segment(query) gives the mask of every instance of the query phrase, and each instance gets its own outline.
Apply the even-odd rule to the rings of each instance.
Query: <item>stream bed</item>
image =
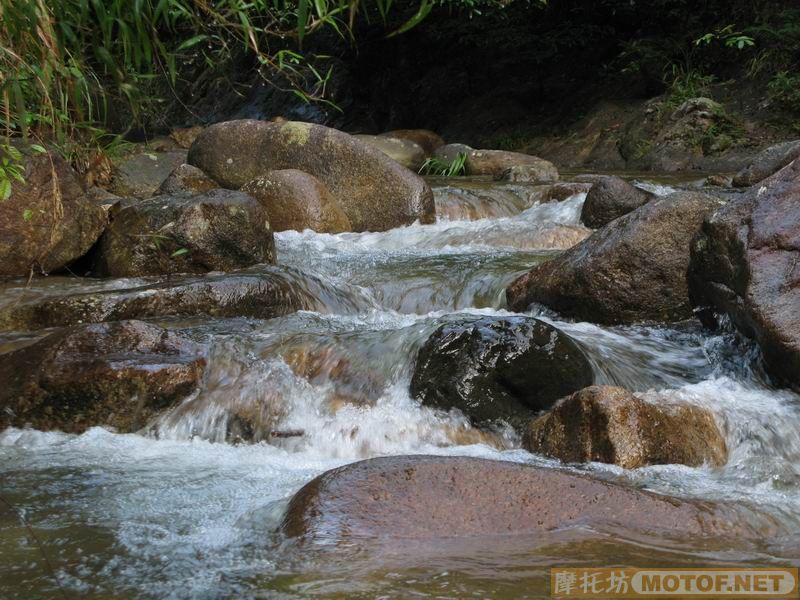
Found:
[[[550,566],[615,566],[800,565],[800,396],[771,387],[759,369],[757,349],[730,332],[710,333],[693,321],[669,326],[604,327],[567,321],[546,310],[536,314],[571,335],[590,357],[598,383],[618,384],[645,395],[658,393],[663,401],[688,402],[711,409],[727,439],[729,458],[724,467],[655,466],[630,471],[593,463],[572,468],[672,496],[739,503],[765,535],[758,543],[712,543],[707,540],[631,538],[610,531],[575,529],[534,540],[516,536],[486,540],[446,540],[420,547],[399,542],[390,551],[365,548],[319,555],[304,553],[275,532],[291,494],[323,471],[364,458],[402,454],[465,455],[561,467],[557,462],[524,452],[512,430],[480,433],[461,415],[424,408],[407,393],[416,353],[436,327],[463,314],[506,315],[504,289],[516,277],[558,250],[558,240],[581,229],[579,218],[584,193],[559,202],[539,203],[535,193],[523,184],[435,182],[439,220],[431,226],[413,225],[380,233],[317,234],[309,231],[276,233],[277,262],[314,277],[320,308],[270,320],[189,318],[156,320],[211,345],[202,390],[138,434],[118,434],[96,427],[80,435],[12,429],[0,433],[0,496],[15,509],[0,504],[0,598],[132,598],[461,597],[548,598]],[[0,288],[0,306],[40,296],[146,285],[149,280],[90,280],[53,278],[25,286],[24,282]],[[229,444],[231,407],[269,412],[275,429],[287,434],[261,444]],[[11,332],[0,335],[0,352],[30,343],[36,336]],[[640,183],[652,192],[668,193],[672,188],[658,183]]]

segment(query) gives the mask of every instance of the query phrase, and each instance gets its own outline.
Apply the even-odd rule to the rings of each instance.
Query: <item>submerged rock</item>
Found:
[[[141,428],[154,416],[186,398],[199,386],[205,366],[205,348],[180,334],[138,321],[124,321],[115,323],[85,325],[58,331],[27,347],[2,355],[0,362],[0,406],[0,429],[11,426],[80,433],[90,427],[102,425],[123,432],[132,432]]]
[[[593,228],[599,228],[619,217],[629,213],[642,206],[654,198],[654,194],[646,192],[635,187],[619,177],[611,176],[605,177],[594,183],[588,193],[582,208],[581,221],[587,226]]]
[[[130,204],[114,213],[109,226],[101,238],[95,269],[98,275],[116,277],[152,275],[175,273],[202,273],[216,270],[229,271],[274,261],[274,241],[267,212],[261,204],[251,196],[242,192],[218,189],[199,195],[184,194],[158,197]]]
[[[15,145],[23,153],[24,183],[12,180],[10,198],[0,202],[0,278],[26,277],[33,273],[46,273],[63,268],[84,255],[101,235],[107,221],[105,209],[89,200],[74,170],[56,153],[37,154]]]
[[[723,204],[719,199],[695,192],[679,192],[653,201],[599,229],[584,241],[549,261],[538,265],[512,283],[507,290],[508,305],[514,311],[524,311],[534,302],[543,304],[566,316],[598,323],[614,324],[650,321],[674,321],[692,317],[686,278],[689,262],[690,244],[704,218]]]
[[[402,129],[391,131],[381,134],[381,137],[385,137],[411,141],[419,145],[424,151],[426,156],[431,156],[440,148],[445,145],[445,140],[439,135],[432,131],[424,129]]]
[[[157,191],[157,195],[176,194],[186,192],[201,194],[213,190],[218,189],[220,186],[199,169],[190,165],[184,163],[175,168],[163,182]]]
[[[579,526],[597,528],[612,527],[632,532],[698,537],[754,534],[733,509],[712,504],[667,497],[569,472],[516,463],[464,457],[398,456],[372,459],[344,466],[324,473],[304,486],[290,501],[281,529],[286,535],[329,547],[380,539],[397,543],[402,539],[415,541],[502,535],[546,535],[553,530]]]
[[[214,275],[147,285],[126,289],[115,289],[99,292],[46,297],[33,302],[8,306],[0,311],[0,330],[32,330],[85,323],[170,316],[250,317],[268,319],[302,310],[320,309],[320,301],[299,283],[297,275],[289,270],[274,267],[269,270],[255,274]]]
[[[727,458],[726,443],[711,413],[701,408],[692,406],[659,406],[641,400],[623,388],[607,386],[591,386],[562,399],[548,412],[530,423],[523,438],[523,446],[532,452],[554,457],[566,462],[601,462],[615,464],[628,469],[654,464],[679,464],[698,466],[707,463],[717,466],[723,465]]]
[[[467,175],[486,175],[498,178],[504,178],[504,174],[509,170],[509,180],[518,181],[538,181],[544,183],[558,181],[558,172],[554,165],[545,160],[538,157],[520,153],[498,150],[473,150],[467,154],[466,167]],[[536,179],[539,175],[543,179]]]
[[[800,140],[795,140],[774,145],[767,148],[756,155],[748,165],[734,176],[732,184],[736,187],[746,187],[754,185],[770,176],[800,157]]]
[[[297,122],[275,123],[250,120],[239,120],[212,125],[199,136],[189,153],[189,163],[200,168],[225,187],[237,188],[270,171],[285,169],[299,169],[316,177],[326,186],[348,217],[354,231],[381,231],[419,221],[431,224],[435,219],[433,195],[425,181],[377,150],[345,133],[319,125]]]
[[[389,137],[370,135],[356,135],[355,137],[361,141],[381,151],[393,160],[415,172],[419,170],[423,164],[426,158],[426,154],[423,148],[418,144],[412,140],[393,137]]]
[[[570,337],[548,324],[530,317],[485,318],[445,324],[435,331],[419,351],[410,390],[411,395],[426,405],[445,410],[457,408],[477,424],[486,425],[501,419],[515,425],[523,423],[537,411],[547,409],[559,398],[591,384],[593,380],[592,368],[581,350]]]
[[[698,235],[692,245],[689,287],[693,306],[708,309],[700,313],[706,324],[715,324],[714,311],[729,315],[734,324],[746,335],[756,339],[762,351],[767,368],[774,377],[800,390],[800,160],[796,160],[776,174],[706,218]]]
[[[345,213],[324,185],[317,178],[304,172],[292,169],[272,171],[245,184],[241,190],[257,199],[267,210],[272,228],[277,231],[310,229],[319,233],[339,233],[351,230],[351,224]]]
[[[122,197],[148,198],[154,195],[162,184],[176,168],[187,161],[187,152],[182,150],[165,152],[156,152],[148,150],[130,155],[120,160],[115,166],[110,191]]]

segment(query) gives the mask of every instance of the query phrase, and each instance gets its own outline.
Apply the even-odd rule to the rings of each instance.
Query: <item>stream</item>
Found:
[[[730,457],[725,467],[656,466],[627,471],[611,465],[589,464],[570,468],[668,495],[737,503],[766,535],[756,543],[713,543],[706,540],[633,538],[602,530],[576,529],[541,539],[446,540],[420,547],[400,542],[389,551],[362,548],[320,555],[302,552],[275,532],[291,494],[323,471],[367,457],[402,454],[465,455],[561,467],[557,462],[524,452],[513,430],[475,431],[462,415],[423,408],[408,393],[416,352],[440,324],[465,314],[504,315],[504,288],[515,278],[559,250],[562,238],[582,232],[579,216],[585,193],[542,204],[534,186],[467,181],[434,181],[439,219],[434,225],[413,225],[380,233],[317,234],[310,231],[275,234],[278,263],[298,270],[297,284],[316,296],[319,308],[269,320],[246,319],[173,318],[156,320],[211,345],[202,390],[137,434],[119,434],[97,427],[79,435],[12,429],[0,433],[0,495],[17,510],[0,510],[0,598],[151,598],[444,597],[548,598],[550,566],[613,566],[800,565],[800,395],[771,387],[760,370],[757,349],[731,332],[707,332],[694,322],[663,326],[606,327],[567,321],[544,309],[535,314],[571,335],[590,357],[598,382],[620,385],[662,402],[686,402],[710,408],[726,437]],[[31,297],[146,285],[149,279],[105,281],[55,278],[0,287],[0,305]],[[230,444],[231,413],[257,410],[283,435],[258,444]],[[0,335],[0,352],[30,343],[36,336],[11,332]],[[662,195],[681,182],[638,183]]]

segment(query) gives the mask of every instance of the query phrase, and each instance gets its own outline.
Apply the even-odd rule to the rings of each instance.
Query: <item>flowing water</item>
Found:
[[[512,430],[487,434],[473,430],[461,415],[426,409],[409,397],[408,386],[417,350],[437,325],[465,314],[504,315],[503,288],[518,275],[585,233],[578,220],[584,195],[540,205],[536,190],[522,185],[439,182],[436,194],[441,219],[431,226],[414,225],[381,233],[326,235],[305,231],[276,234],[279,263],[297,269],[297,285],[318,296],[317,309],[266,321],[251,319],[163,319],[158,322],[209,343],[208,370],[200,392],[138,434],[121,435],[96,427],[79,436],[12,429],[0,433],[0,493],[15,509],[0,508],[0,598],[66,597],[125,598],[464,597],[547,598],[550,566],[799,564],[800,558],[800,396],[772,388],[761,373],[757,351],[731,333],[709,334],[693,323],[654,327],[605,327],[566,321],[547,311],[537,313],[577,339],[591,358],[598,381],[622,385],[658,402],[688,402],[711,408],[727,438],[731,456],[724,468],[660,466],[628,471],[599,463],[579,467],[601,477],[676,496],[738,503],[764,535],[759,543],[633,538],[614,531],[568,530],[532,540],[522,536],[375,549],[365,546],[342,555],[307,555],[275,532],[288,498],[302,485],[325,470],[363,458],[396,454],[470,455],[557,467],[557,463],[522,451]],[[0,305],[56,294],[147,285],[151,280],[89,281],[54,279],[29,287],[9,286],[0,293]],[[255,411],[267,426],[260,444],[229,444],[236,413]],[[28,343],[37,335],[9,332],[0,337],[0,351]],[[648,189],[665,194],[671,188],[650,183]]]

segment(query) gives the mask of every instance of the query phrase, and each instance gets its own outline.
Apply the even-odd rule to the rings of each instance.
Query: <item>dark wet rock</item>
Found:
[[[514,426],[526,422],[535,412],[548,409],[557,399],[593,383],[593,373],[587,358],[571,338],[551,325],[530,317],[486,318],[444,324],[432,334],[418,354],[410,389],[411,395],[426,405],[445,410],[457,408],[477,424],[487,425],[502,418]]]
[[[194,126],[192,127],[175,129],[170,133],[169,137],[180,147],[188,150],[197,138],[204,130],[204,126]]]
[[[795,161],[707,218],[692,246],[689,282],[692,305],[706,309],[699,314],[709,326],[715,322],[713,311],[728,315],[741,332],[757,340],[769,372],[780,381],[800,389],[800,159]]]
[[[220,186],[199,169],[190,165],[184,163],[175,168],[163,182],[157,191],[157,195],[176,194],[186,192],[200,194],[219,188]]]
[[[100,241],[95,270],[101,276],[123,277],[175,273],[202,273],[216,270],[229,271],[274,261],[274,242],[267,211],[255,198],[242,192],[218,189],[201,195],[182,194],[156,197],[133,203],[114,212],[109,226]]]
[[[432,156],[438,149],[446,144],[444,139],[439,135],[432,131],[424,129],[403,129],[401,130],[394,130],[381,134],[381,137],[386,137],[412,141],[420,146],[427,156]]]
[[[314,295],[322,295],[323,290],[307,290],[294,270],[272,267],[258,274],[212,275],[129,288],[42,298],[34,301],[8,306],[0,310],[0,330],[32,330],[83,323],[171,316],[253,317],[267,319],[292,313],[298,310],[322,310],[322,304]]]
[[[599,462],[615,464],[630,469],[653,464],[682,464],[690,466],[699,466],[706,463],[721,467],[727,460],[727,449],[725,441],[711,413],[699,407],[686,405],[675,406],[657,405],[642,400],[623,388],[607,386],[591,386],[562,399],[549,412],[530,422],[523,439],[523,446],[532,452],[554,457],[566,462]]]
[[[473,148],[467,145],[458,143],[450,143],[452,144],[447,144],[436,149],[433,156],[445,164],[450,164],[457,159],[459,154],[463,154],[467,157],[473,150]]]
[[[722,205],[720,199],[694,192],[680,192],[664,197],[658,198],[601,228],[581,243],[549,261],[538,265],[512,283],[507,290],[508,305],[514,311],[525,311],[532,303],[542,303],[565,316],[597,323],[616,324],[652,321],[669,322],[692,317],[686,280],[691,242],[704,218]]]
[[[758,153],[747,166],[737,173],[733,179],[733,186],[738,187],[746,187],[754,185],[770,176],[800,157],[800,140],[796,140],[773,145]]]
[[[121,432],[132,432],[141,428],[154,416],[185,399],[199,386],[205,366],[205,348],[180,334],[138,321],[123,321],[114,323],[83,325],[58,331],[27,347],[2,355],[0,362],[0,407],[0,430],[8,426],[23,427],[79,433],[93,426],[107,426]]]
[[[615,176],[605,177],[594,183],[588,193],[581,212],[581,221],[587,226],[593,228],[599,228],[619,217],[629,213],[650,201],[655,195],[639,189],[620,178]]]
[[[154,195],[165,180],[176,168],[187,161],[187,152],[182,150],[162,152],[147,150],[127,156],[119,161],[115,168],[111,185],[109,191],[123,197],[149,198]]]
[[[590,183],[576,182],[562,182],[551,185],[546,193],[545,197],[547,201],[562,201],[581,193],[588,193],[592,186]]]
[[[23,154],[24,184],[12,179],[11,197],[0,203],[0,277],[25,277],[31,274],[46,273],[63,268],[85,254],[101,235],[107,221],[105,211],[87,198],[82,185],[72,168],[56,153],[37,154],[15,145]]]
[[[415,142],[408,139],[370,135],[355,135],[356,138],[381,151],[393,160],[415,172],[421,168],[426,158],[426,154],[423,148]]]
[[[424,180],[377,150],[345,133],[319,125],[297,122],[274,123],[251,120],[240,120],[216,124],[210,127],[199,136],[189,153],[189,163],[200,168],[225,187],[238,188],[269,171],[285,169],[298,169],[317,177],[328,189],[344,211],[355,231],[381,231],[419,221],[430,224],[435,218],[433,194]]]
[[[732,178],[729,176],[718,174],[708,176],[705,181],[705,185],[708,186],[723,188],[730,188],[732,185]]]
[[[498,150],[473,150],[467,155],[466,166],[466,174],[471,175],[486,175],[498,178],[503,178],[505,173],[511,169],[509,177],[519,177],[513,181],[530,181],[553,182],[558,180],[558,173],[554,165],[538,157],[521,153]],[[546,178],[540,180],[535,177],[539,175]]]
[[[733,508],[706,503],[667,497],[574,473],[522,464],[464,457],[399,456],[372,459],[348,465],[324,473],[304,486],[291,500],[282,524],[282,531],[287,535],[329,547],[378,539],[391,540],[395,545],[401,539],[417,541],[484,536],[546,534],[552,530],[578,526],[692,537],[755,535]]]
[[[86,198],[91,203],[102,208],[106,213],[113,207],[123,201],[124,199],[102,188],[94,186],[86,190]]]
[[[324,184],[312,175],[293,169],[287,169],[270,172],[247,183],[240,189],[257,199],[267,210],[273,230],[277,231],[310,229],[320,233],[339,233],[351,230],[351,224],[345,213]]]

